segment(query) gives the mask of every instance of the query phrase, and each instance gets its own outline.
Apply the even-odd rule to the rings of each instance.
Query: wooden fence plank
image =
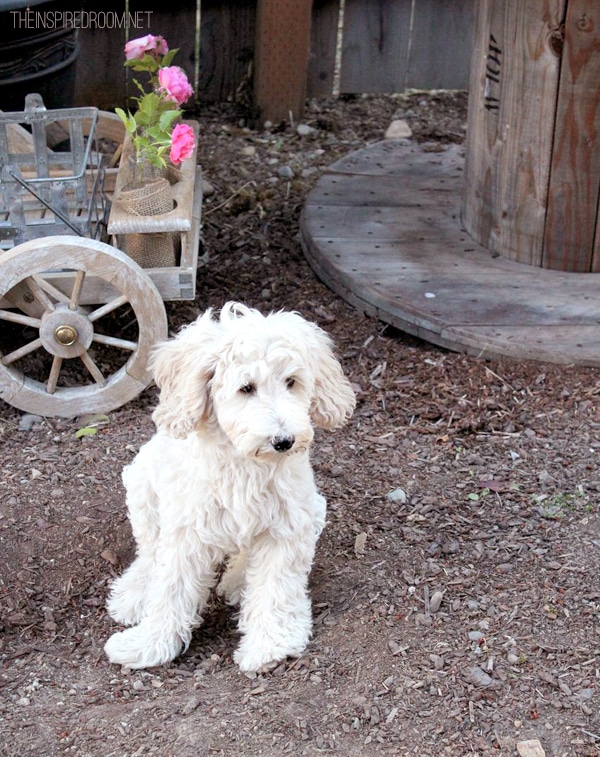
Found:
[[[474,0],[415,0],[405,85],[406,88],[432,89],[468,89],[470,62],[474,15]]]
[[[404,91],[408,53],[411,12],[411,0],[346,0],[345,8],[340,89],[341,93],[390,93]]]
[[[600,140],[598,136],[598,125],[600,118],[600,11],[597,0],[569,0],[567,12],[550,180],[544,247],[544,267],[581,272],[600,271],[600,260],[594,254],[594,237],[598,220],[598,198],[600,182]]]
[[[90,16],[90,27],[80,29],[78,35],[79,54],[76,63],[74,106],[92,106],[111,111],[116,106],[123,106],[126,98],[125,90],[126,80],[123,64],[124,58],[125,30],[105,27],[93,22]],[[102,10],[107,13],[113,12],[121,15],[124,11],[124,0],[107,0],[102,5]],[[96,0],[82,0],[82,10],[88,14],[99,10]],[[140,37],[147,31],[141,30]]]
[[[272,121],[299,119],[303,113],[306,95],[308,62],[309,56],[312,0],[258,0],[257,6],[254,93],[256,106],[262,118]]]
[[[199,99],[203,102],[222,102],[233,99],[247,100],[251,99],[251,67],[254,55],[256,26],[255,21],[256,0],[230,0],[226,4],[221,0],[202,0],[201,18]]]
[[[314,0],[312,15],[311,40],[308,74],[307,93],[309,97],[327,97],[332,95],[333,91],[336,57],[340,4],[340,0]]]

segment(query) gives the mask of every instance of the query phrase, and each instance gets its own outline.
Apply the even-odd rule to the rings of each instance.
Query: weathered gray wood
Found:
[[[464,221],[471,234],[485,246],[511,259],[534,265],[541,265],[546,207],[560,58],[553,50],[552,24],[557,24],[563,13],[565,0],[549,0],[543,4],[495,3],[491,0],[479,0],[469,105]]]
[[[469,81],[471,47],[472,43],[475,0],[416,0],[413,5],[414,9],[405,83],[405,88],[430,89],[467,89]]]
[[[403,330],[447,348],[492,357],[500,355],[522,358],[534,358],[560,363],[573,362],[600,366],[600,299],[596,295],[600,282],[600,275],[565,273],[521,265],[503,257],[495,256],[467,236],[459,221],[462,174],[457,168],[457,147],[433,157],[413,147],[394,146],[399,153],[395,173],[374,177],[372,167],[381,159],[382,144],[365,148],[374,152],[373,162],[358,154],[355,165],[366,165],[365,174],[326,174],[311,192],[301,215],[301,239],[306,256],[315,271],[333,290],[358,307]],[[322,202],[332,178],[339,182],[334,203]],[[377,190],[380,205],[364,201],[374,186],[385,181],[385,192]],[[424,195],[430,199],[425,205],[417,200]],[[358,186],[363,183],[362,198]]]
[[[78,37],[79,52],[75,68],[75,81],[74,106],[93,106],[107,110],[113,110],[115,106],[124,106],[126,99],[126,76],[123,64],[124,60],[125,28],[106,28],[97,23],[79,31]],[[110,13],[122,14],[126,8],[123,0],[104,0],[101,7],[93,0],[82,0],[82,10],[92,13],[100,11]],[[142,36],[147,32],[142,29],[133,31],[132,37]]]
[[[201,24],[198,98],[202,101],[219,102],[238,99],[248,104],[251,98],[252,64],[254,55],[256,22],[256,0],[230,0],[224,4],[221,0],[201,0]]]
[[[345,7],[340,88],[341,93],[390,93],[404,91],[409,48],[411,12],[411,0],[346,0]]]
[[[600,118],[600,8],[596,0],[568,0],[565,34],[552,146],[547,218],[543,238],[544,243],[543,266],[579,272],[600,271],[600,258],[594,255],[594,239],[599,218],[600,162],[600,138],[598,134]]]
[[[340,0],[314,0],[312,13],[311,44],[308,71],[308,96],[313,97],[330,97],[333,92],[338,36],[338,28],[340,4]]]

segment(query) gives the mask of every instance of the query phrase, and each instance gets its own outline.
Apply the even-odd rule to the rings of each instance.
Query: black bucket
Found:
[[[66,8],[55,2],[36,3],[26,0],[0,0],[0,109],[7,111],[20,111],[24,109],[25,96],[32,92],[40,93],[47,108],[73,107],[75,87],[75,64],[78,53],[77,29],[62,25],[64,16],[59,13]]]

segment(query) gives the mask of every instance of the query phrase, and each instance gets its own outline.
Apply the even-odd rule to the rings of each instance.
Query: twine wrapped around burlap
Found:
[[[160,215],[170,212],[173,208],[173,201],[171,191],[171,184],[167,178],[157,178],[140,186],[129,185],[122,190],[119,198],[123,207],[128,213],[138,216],[149,216]],[[146,268],[175,266],[175,250],[172,232],[160,232],[158,233],[139,233],[126,235],[124,241],[124,251],[141,266]]]

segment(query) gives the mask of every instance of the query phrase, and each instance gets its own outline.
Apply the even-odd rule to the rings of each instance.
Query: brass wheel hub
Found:
[[[68,359],[78,357],[85,353],[91,345],[94,333],[93,325],[89,320],[85,311],[81,310],[71,310],[66,303],[59,303],[53,311],[47,312],[43,315],[40,330],[40,335],[44,348],[51,354],[55,356]]]
[[[62,324],[55,329],[54,336],[56,342],[62,346],[68,347],[73,345],[77,340],[79,336],[77,330],[73,326],[66,324]]]

